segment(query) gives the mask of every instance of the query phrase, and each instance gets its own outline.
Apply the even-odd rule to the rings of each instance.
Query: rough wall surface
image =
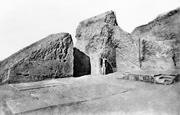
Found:
[[[113,42],[115,38],[114,33],[114,28],[118,26],[116,21],[116,17],[113,11],[109,11],[99,15],[83,21],[81,21],[76,31],[76,36],[77,40],[76,47],[78,49],[90,57],[91,69],[91,74],[100,74],[102,73],[101,68],[102,65],[100,64],[102,57],[104,57],[108,60],[107,61],[113,70],[114,71],[116,71],[116,54],[114,42]]]
[[[78,27],[76,31],[76,36],[77,40],[76,45],[73,53],[73,44],[71,36],[67,33],[63,33],[51,35],[25,48],[14,54],[8,58],[0,62],[0,83],[4,83],[7,82],[12,83],[23,82],[38,81],[46,79],[58,78],[63,77],[68,77],[73,75],[76,77],[89,74],[102,74],[103,57],[105,58],[107,73],[118,71],[128,71],[141,69],[144,70],[169,70],[171,69],[180,70],[180,8],[159,16],[156,19],[149,23],[138,27],[130,34],[124,31],[118,26],[115,14],[112,10],[99,15],[80,22]],[[73,61],[74,57],[76,59]]]
[[[116,57],[117,71],[129,71],[136,70],[140,69],[139,62],[139,49],[138,44],[137,46],[134,40],[133,40],[131,35],[128,33],[124,31],[118,27],[116,31],[116,35],[118,39],[116,39],[117,46],[116,51]]]
[[[139,54],[140,52],[140,65],[142,69],[157,70],[159,70],[180,69],[180,9],[177,9],[172,11],[165,14],[159,16],[153,21],[145,25],[138,27],[132,32],[132,36],[134,40],[135,40],[137,45],[140,45]]]
[[[73,75],[73,42],[70,34],[66,33],[61,33],[57,34],[53,34],[25,48],[14,54],[8,58],[0,62],[0,83],[8,82],[9,83],[27,82],[34,81],[38,81],[46,79],[58,78],[65,77],[69,77]]]

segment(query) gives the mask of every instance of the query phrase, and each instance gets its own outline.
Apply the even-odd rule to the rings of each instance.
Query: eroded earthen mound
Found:
[[[50,35],[47,37],[25,48],[14,54],[0,63],[0,83],[8,82],[11,83],[23,82],[38,81],[48,79],[65,77],[69,77],[73,75],[73,42],[70,34],[66,33],[59,33],[61,34],[56,34]]]

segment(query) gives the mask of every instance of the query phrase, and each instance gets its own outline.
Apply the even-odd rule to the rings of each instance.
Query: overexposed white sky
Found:
[[[75,32],[78,25],[80,21],[105,12],[111,10],[115,11],[119,27],[120,26],[124,31],[130,32],[136,27],[147,23],[155,18],[160,14],[174,9],[180,6],[180,0],[0,0],[0,60],[4,59],[23,48],[49,35],[54,33],[67,32],[71,34],[74,40],[75,38]]]

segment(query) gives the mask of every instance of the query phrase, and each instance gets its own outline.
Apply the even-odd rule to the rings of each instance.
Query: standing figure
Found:
[[[102,60],[102,75],[105,75],[106,73],[106,62],[105,64],[106,58],[103,57]]]
[[[108,73],[113,73],[113,70],[111,65],[108,61],[107,58],[103,57],[101,57],[100,60],[100,73],[103,75],[110,74]]]

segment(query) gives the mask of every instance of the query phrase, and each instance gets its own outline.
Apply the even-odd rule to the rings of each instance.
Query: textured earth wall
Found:
[[[180,69],[180,9],[176,9],[162,15],[159,15],[156,19],[149,23],[148,24],[137,27],[132,33],[132,37],[136,42],[136,44],[140,46],[139,52],[140,54],[139,59],[140,57],[140,63],[141,69],[150,70],[159,70]]]
[[[34,81],[38,81],[48,79],[65,77],[69,77],[73,75],[73,42],[70,34],[66,33],[60,33],[58,34],[54,34],[47,37],[25,48],[14,54],[8,58],[0,62],[0,83],[8,82],[9,83],[27,82]]]
[[[105,58],[106,74],[118,71],[147,70],[158,70],[162,71],[171,70],[180,70],[180,7],[167,13],[159,16],[154,20],[145,25],[140,26],[134,29],[134,30],[131,34],[124,31],[118,26],[116,16],[113,11],[109,11],[91,18],[81,21],[78,26],[76,30],[76,37],[77,41],[75,46],[73,49],[73,42],[70,34],[66,33],[53,34],[23,49],[4,60],[0,61],[0,83],[12,83],[23,82],[38,81],[46,79],[68,77],[72,76],[77,77],[84,75],[91,74],[102,74],[102,67],[103,63],[102,59]]]
[[[116,35],[118,39],[116,39],[117,46],[116,51],[116,57],[117,71],[129,71],[136,70],[140,69],[139,58],[139,48],[135,41],[134,39],[133,41],[131,34],[128,33],[124,31],[120,28],[117,28],[116,33],[117,33]]]
[[[78,27],[76,31],[76,36],[77,40],[76,47],[78,49],[85,54],[90,57],[91,69],[91,74],[102,74],[101,67],[102,67],[101,62],[101,61],[103,57],[107,59],[107,62],[110,67],[112,70],[110,73],[114,71],[116,71],[116,52],[115,48],[116,46],[114,43],[115,38],[116,40],[114,33],[115,28],[118,26],[117,23],[115,14],[113,11],[109,11],[99,15],[80,22]]]

